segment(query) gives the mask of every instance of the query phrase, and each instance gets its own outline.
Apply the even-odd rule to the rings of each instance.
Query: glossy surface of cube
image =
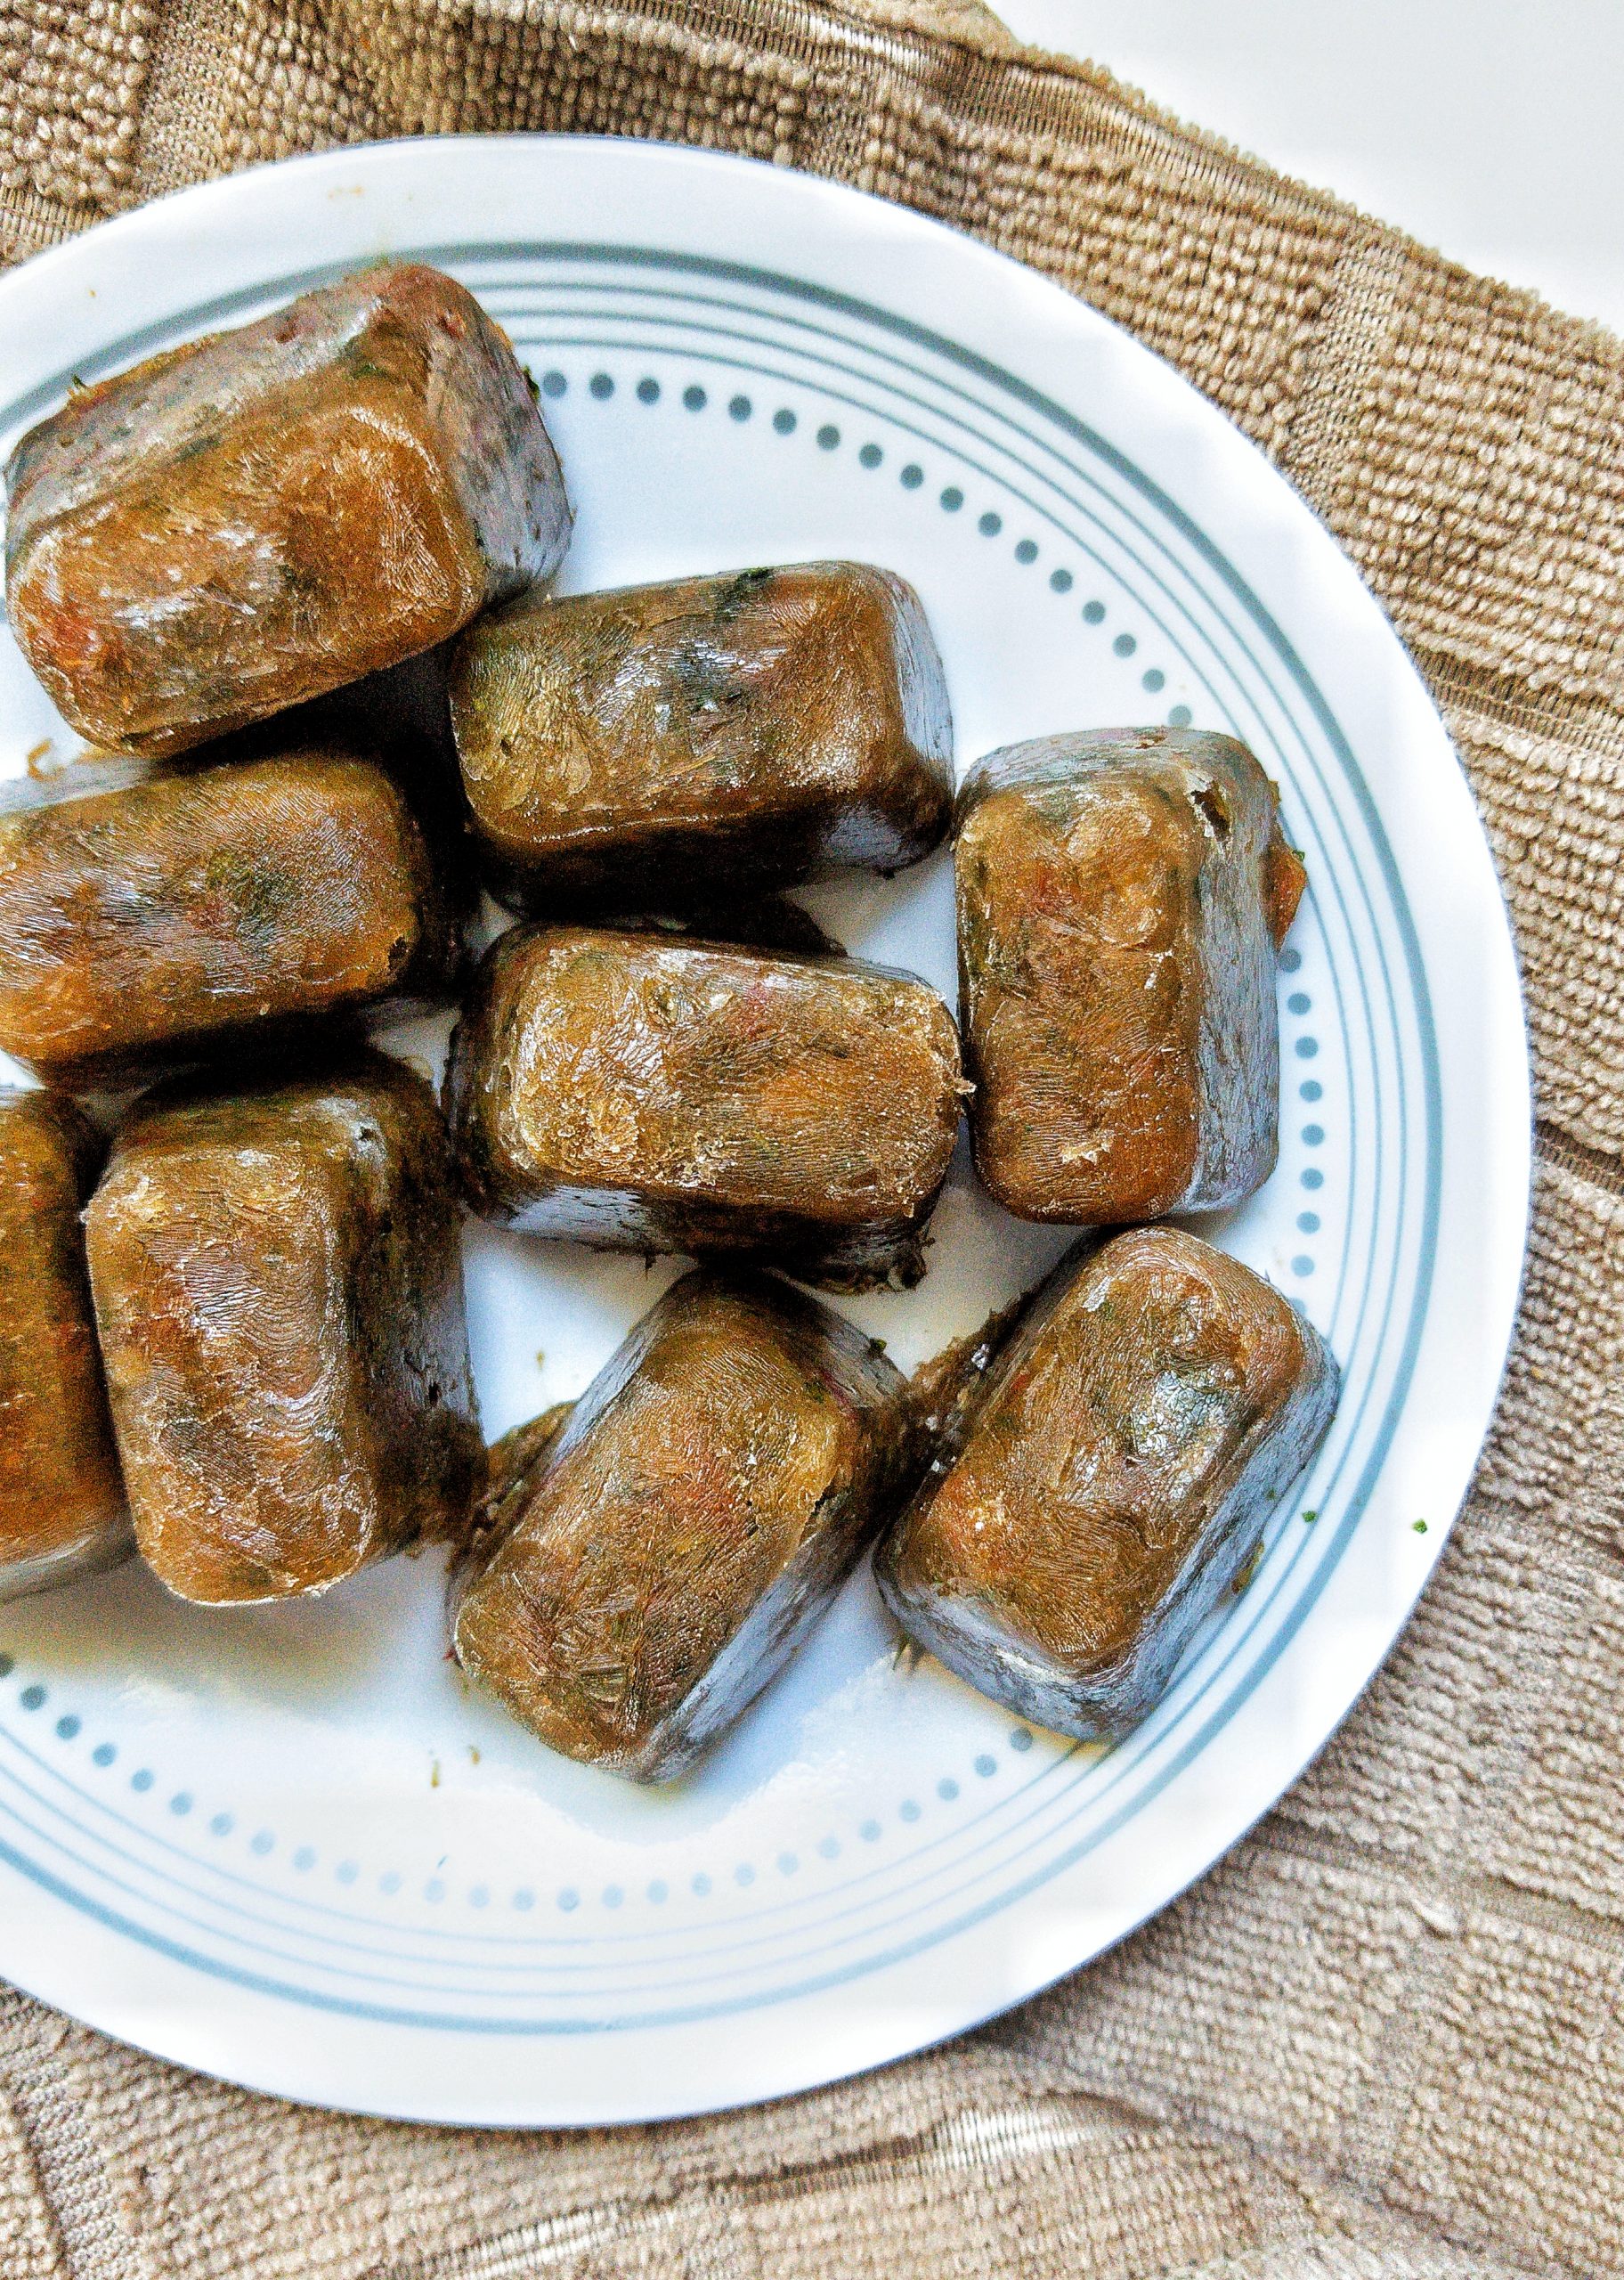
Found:
[[[904,1462],[903,1380],[878,1348],[842,1319],[771,1277],[726,1278],[702,1271],[684,1278],[654,1308],[593,1383],[555,1437],[552,1418],[509,1439],[489,1509],[492,1523],[465,1567],[452,1622],[461,1666],[555,1750],[651,1781],[675,1776],[730,1725],[782,1666],[862,1553]]]
[[[1095,1252],[1066,1259],[1017,1324],[987,1378],[967,1424],[934,1462],[909,1510],[875,1555],[881,1592],[909,1637],[1007,1707],[1066,1734],[1094,1738],[1126,1731],[1161,1698],[1193,1633],[1241,1576],[1279,1500],[1306,1466],[1335,1413],[1337,1368],[1316,1331],[1283,1297],[1238,1260],[1176,1229],[1130,1230]]]
[[[152,1063],[204,1054],[265,1027],[358,1010],[399,992],[442,989],[458,967],[462,950],[435,868],[401,792],[381,769],[334,750],[303,750],[233,764],[76,763],[43,784],[19,783],[0,793],[0,1047],[64,1083],[91,1083]]]
[[[461,644],[452,679],[452,708],[461,767],[493,888],[517,908],[670,907],[671,901],[809,878],[852,865],[889,873],[927,854],[946,833],[951,803],[951,724],[941,664],[916,596],[899,578],[857,564],[822,563],[515,605],[474,627]]]
[[[1276,957],[1304,885],[1302,863],[1280,835],[1277,793],[1252,755],[1234,739],[1192,731],[1150,729],[1054,737],[995,752],[972,769],[959,794],[955,859],[966,1062],[978,1089],[970,1117],[978,1173],[993,1194],[1018,1217],[1073,1224],[1115,1224],[1237,1203],[1268,1177],[1276,1159],[1279,1108]]]
[[[423,1080],[382,1055],[361,1054],[329,1070],[220,1097],[191,1086],[165,1087],[139,1107],[119,1136],[86,1217],[91,1278],[124,1470],[142,1551],[172,1592],[206,1604],[251,1601],[321,1591],[424,1534],[456,1535],[466,1523],[482,1462],[467,1343],[457,1210],[438,1111]]]
[[[383,264],[315,290],[252,324],[176,349],[85,389],[23,437],[8,465],[7,594],[10,622],[29,661],[64,716],[97,745],[151,754],[180,751],[431,647],[491,603],[552,574],[568,544],[570,520],[560,470],[528,381],[505,337],[456,281],[424,265]]]
[[[515,928],[486,957],[454,1040],[447,1098],[464,1186],[481,1214],[524,1229],[612,1248],[759,1256],[833,1288],[915,1281],[922,1269],[921,1238],[947,1170],[961,1112],[961,1080],[954,1023],[942,1001],[917,979],[842,957],[772,953],[652,932],[559,925]]]
[[[44,1092],[0,1091],[0,1602],[45,1588],[123,1557],[132,1543],[93,1329],[80,1216],[102,1151],[93,1131],[72,1103]]]

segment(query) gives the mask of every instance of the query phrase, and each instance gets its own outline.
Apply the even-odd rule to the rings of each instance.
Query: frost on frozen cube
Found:
[[[849,866],[890,873],[926,855],[945,835],[951,808],[951,721],[942,665],[916,594],[894,574],[857,563],[821,562],[548,600],[526,598],[475,626],[460,643],[452,675],[453,719],[462,772],[492,887],[516,908],[545,915],[561,907],[670,908],[674,900],[814,878]]]
[[[72,1103],[44,1092],[0,1091],[0,1602],[45,1589],[122,1558],[130,1547],[130,1533],[95,1340],[80,1217],[101,1152],[93,1131]]]
[[[1164,1693],[1193,1633],[1243,1573],[1279,1499],[1309,1462],[1329,1424],[1339,1391],[1336,1365],[1318,1332],[1288,1301],[1241,1262],[1180,1230],[1137,1228],[1063,1262],[1011,1331],[955,1438],[930,1464],[924,1485],[875,1557],[881,1592],[908,1636],[995,1701],[1059,1732],[1092,1739],[1120,1734],[1143,1717]]]
[[[493,1483],[489,1527],[467,1560],[452,1621],[461,1666],[553,1749],[649,1781],[677,1775],[736,1719],[784,1664],[864,1551],[904,1463],[903,1380],[878,1348],[841,1318],[770,1276],[728,1278],[701,1269],[670,1290],[613,1356],[556,1436],[551,1417],[511,1441],[511,1462]]]
[[[978,1170],[992,1193],[1018,1217],[1076,1225],[1116,1224],[1238,1203],[1268,1177],[1276,1160],[1279,1111],[1276,958],[1306,883],[1303,864],[1279,830],[1278,793],[1249,751],[1231,737],[1150,728],[1053,737],[995,752],[971,770],[959,793],[955,854],[963,1024],[969,1072],[978,1088],[970,1116]]]
[[[482,1459],[467,1350],[459,1234],[443,1127],[429,1087],[400,1063],[367,1053],[326,1069],[223,1097],[187,1085],[150,1095],[121,1133],[87,1214],[90,1272],[120,1453],[141,1551],[178,1596],[205,1604],[258,1601],[321,1591],[421,1535],[455,1535],[466,1522]]]
[[[482,1214],[519,1228],[610,1248],[756,1257],[830,1288],[915,1282],[923,1271],[922,1236],[948,1169],[961,1113],[962,1082],[955,1024],[942,1000],[917,978],[839,956],[801,956],[632,930],[564,925],[516,927],[486,956],[454,1040],[447,1089],[454,1143],[465,1189]]]
[[[452,635],[483,608],[552,574],[566,549],[571,520],[558,464],[528,380],[504,334],[453,279],[419,264],[381,264],[303,296],[271,316],[174,350],[83,389],[23,437],[8,464],[7,596],[10,622],[28,660],[63,715],[97,745],[151,754],[175,753],[397,662]]]
[[[331,745],[277,750],[250,762],[76,763],[43,784],[21,782],[0,789],[0,1046],[59,1083],[82,1087],[241,1045],[248,1036],[445,988],[461,962],[461,941],[438,870],[397,785],[383,770]]]

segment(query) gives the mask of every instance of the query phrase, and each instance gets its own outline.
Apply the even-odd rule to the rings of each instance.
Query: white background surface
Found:
[[[1624,0],[1357,0],[1340,9],[1304,0],[995,0],[998,12],[1023,40],[1093,60],[1165,107],[1296,175],[1330,190],[1475,269],[1535,289],[1560,307],[1624,329],[1624,151],[1618,118],[1624,84]]]

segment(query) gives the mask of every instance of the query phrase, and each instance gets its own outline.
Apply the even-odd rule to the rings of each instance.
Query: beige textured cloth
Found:
[[[1530,1274],[1511,1375],[1474,1495],[1417,1619],[1348,1727],[1265,1826],[1180,1905],[1101,1964],[973,2039],[873,2078],[751,2114],[639,2131],[484,2138],[330,2119],[223,2089],[113,2047],[19,1997],[0,1995],[0,2272],[5,2280],[621,2280],[630,2276],[1008,2276],[1097,2280],[1503,2280],[1511,2274],[1624,2275],[1624,348],[1161,117],[1097,72],[1023,52],[970,0],[0,0],[0,232],[12,256],[181,182],[320,144],[409,132],[535,128],[631,133],[728,148],[829,174],[959,223],[1085,296],[1178,365],[1265,447],[1325,517],[1389,608],[1448,713],[1493,836],[1520,935],[1538,1063],[1540,1158]]]

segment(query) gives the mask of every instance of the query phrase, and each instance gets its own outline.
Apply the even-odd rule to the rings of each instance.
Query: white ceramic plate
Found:
[[[736,160],[627,142],[515,138],[413,142],[308,159],[188,192],[101,228],[0,281],[0,449],[84,379],[265,308],[373,255],[408,252],[452,270],[508,327],[538,378],[580,516],[568,589],[835,555],[889,565],[921,589],[947,662],[962,763],[1007,740],[1082,725],[1187,720],[1242,735],[1277,778],[1313,884],[1283,964],[1283,1157],[1267,1189],[1214,1232],[1302,1304],[1329,1336],[1345,1375],[1341,1414],[1245,1593],[1201,1639],[1158,1713],[1108,1756],[1031,1730],[927,1663],[900,1667],[867,1572],[726,1746],[678,1790],[647,1794],[549,1755],[464,1686],[445,1657],[438,1562],[400,1559],[313,1605],[214,1614],[175,1604],[139,1568],[0,1613],[0,1973],[98,2026],[168,2056],[286,2096],[414,2118],[557,2124],[647,2119],[780,2095],[893,2058],[997,2012],[1098,1953],[1194,1879],[1267,1808],[1329,1734],[1384,1657],[1437,1558],[1484,1434],[1514,1310],[1529,1178],[1527,1064],[1512,945],[1485,843],[1446,734],[1385,621],[1332,541],[1261,456],[1168,369],[1060,289],[944,228],[835,187]],[[475,1367],[491,1434],[581,1388],[674,1271],[474,1230],[467,1256]],[[1060,1242],[996,1212],[959,1167],[941,1208],[926,1282],[849,1306],[909,1365],[1035,1278]],[[889,884],[865,880],[808,897],[851,945],[954,987],[949,868],[944,855]],[[0,664],[4,762],[65,733],[8,644]]]

